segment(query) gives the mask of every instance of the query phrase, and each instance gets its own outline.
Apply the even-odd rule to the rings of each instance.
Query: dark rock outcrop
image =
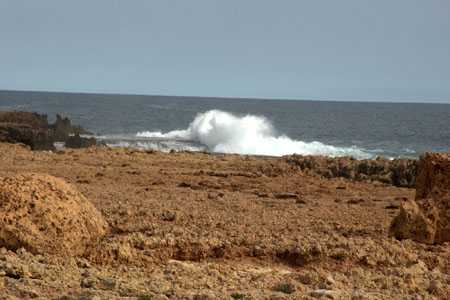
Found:
[[[54,150],[54,140],[51,132],[44,128],[39,128],[34,127],[24,124],[16,124],[0,123],[0,142],[17,143],[21,143],[25,144],[29,146],[34,150]]]
[[[395,217],[391,224],[390,230],[390,234],[398,239],[411,239],[420,242],[430,244],[450,242],[450,154],[426,153],[421,158],[419,162],[416,191],[416,197],[415,201],[408,201],[402,204],[399,215]]]
[[[48,124],[47,116],[28,112],[0,112],[0,142],[18,143],[22,143],[30,146],[34,150],[54,150],[54,144],[53,131],[49,129]]]
[[[50,126],[54,131],[54,137],[56,141],[64,142],[65,141],[69,138],[69,136],[73,135],[92,134],[81,127],[72,125],[71,120],[66,117],[66,118],[61,117],[59,114],[57,114],[55,123],[51,124]]]
[[[97,143],[96,139],[94,138],[85,138],[81,137],[78,133],[73,136],[68,136],[68,137],[65,141],[65,146],[69,148],[86,148],[91,146],[95,146]]]
[[[321,156],[310,156],[293,155],[284,157],[289,164],[298,167],[301,171],[310,172],[329,178],[341,177],[352,180],[361,181],[376,181],[400,187],[414,187],[416,178],[417,161],[413,159],[398,159],[390,160],[382,158],[378,158],[374,160],[359,160],[349,157],[344,157],[332,158]]]
[[[68,118],[63,118],[58,115],[55,124],[49,124],[46,115],[29,112],[19,112],[0,112],[0,142],[17,143],[22,143],[30,146],[32,150],[55,150],[54,142],[65,142],[67,147],[76,146],[75,148],[87,147],[95,144],[95,139],[81,137],[80,134],[91,134],[79,126],[74,126]]]

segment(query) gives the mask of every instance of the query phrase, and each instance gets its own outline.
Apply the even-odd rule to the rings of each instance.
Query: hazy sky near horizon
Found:
[[[368,100],[391,101],[450,102],[450,0],[318,0],[314,1],[286,0],[275,1],[257,0],[177,0],[135,0],[131,1],[109,0],[79,0],[75,1],[51,0],[0,0],[0,89],[183,95],[336,100]]]

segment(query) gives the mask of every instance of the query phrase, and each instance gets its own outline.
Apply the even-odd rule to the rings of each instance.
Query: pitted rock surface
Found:
[[[75,188],[61,179],[46,174],[30,173],[24,173],[15,176],[0,178],[0,246],[12,250],[16,250],[22,247],[33,253],[43,253],[74,256],[82,255],[106,233],[107,225],[100,212]]]
[[[427,153],[422,156],[419,162],[415,200],[403,203],[399,214],[393,221],[391,225],[390,231],[392,235],[399,239],[410,239],[429,244],[438,244],[450,241],[450,155],[438,153]]]

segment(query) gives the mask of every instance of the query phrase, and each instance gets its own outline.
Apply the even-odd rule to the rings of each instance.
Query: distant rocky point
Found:
[[[56,116],[56,121],[52,124],[48,122],[47,115],[40,114],[32,112],[14,111],[0,111],[0,142],[21,143],[30,146],[32,150],[55,150],[55,142],[61,142],[65,143],[66,147],[73,148],[79,148],[88,147],[96,144],[96,139],[81,137],[81,135],[93,134],[79,126],[72,124],[70,119],[64,118],[59,115]]]

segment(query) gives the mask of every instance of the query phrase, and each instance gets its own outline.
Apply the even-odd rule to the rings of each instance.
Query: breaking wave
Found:
[[[191,141],[197,142],[207,147],[210,151],[222,153],[232,153],[262,155],[279,156],[290,154],[340,156],[352,156],[358,158],[370,158],[374,155],[360,148],[354,147],[338,147],[321,143],[316,141],[312,142],[305,142],[298,140],[294,140],[285,135],[278,135],[269,121],[265,117],[251,115],[237,116],[227,112],[216,110],[211,110],[203,113],[199,113],[189,125],[187,129],[170,131],[165,133],[158,131],[152,131],[139,132],[135,137],[142,138],[173,139]]]

